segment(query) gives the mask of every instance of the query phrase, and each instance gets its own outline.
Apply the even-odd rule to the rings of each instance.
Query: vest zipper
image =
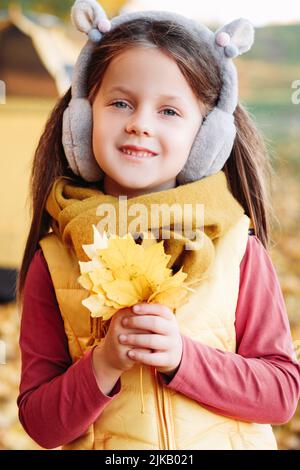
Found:
[[[162,450],[176,449],[175,444],[171,422],[170,412],[170,408],[168,405],[168,398],[167,391],[164,387],[159,384],[159,380],[157,376],[157,370],[153,367],[154,375],[155,389],[155,393],[157,405],[159,426],[160,436],[160,443],[162,443]]]
[[[170,404],[170,396],[169,391],[166,387],[162,386],[163,406],[164,417],[165,421],[168,440],[168,449],[172,450],[176,450],[175,440],[174,433],[174,429],[172,417],[172,412]]]

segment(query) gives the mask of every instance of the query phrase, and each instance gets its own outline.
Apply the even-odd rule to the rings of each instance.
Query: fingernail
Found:
[[[127,335],[122,334],[120,335],[119,336],[120,341],[126,341],[127,339]]]
[[[125,317],[122,321],[123,325],[127,325],[128,323],[128,319],[126,318]]]
[[[136,313],[141,311],[141,306],[137,305],[136,305],[134,306],[133,307],[133,311]]]

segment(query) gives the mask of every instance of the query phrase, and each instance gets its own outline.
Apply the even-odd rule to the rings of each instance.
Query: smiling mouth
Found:
[[[122,156],[128,160],[134,160],[132,161],[141,160],[148,160],[158,156],[151,153],[143,152],[130,151],[126,149],[119,149],[120,153],[121,151]]]

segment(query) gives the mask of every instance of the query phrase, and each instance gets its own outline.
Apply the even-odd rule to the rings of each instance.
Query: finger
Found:
[[[137,348],[133,348],[135,351],[147,354],[149,354],[153,352],[152,349]]]
[[[124,328],[122,332],[122,334],[151,334],[153,333],[149,330],[137,329],[131,328],[133,329],[128,328]]]
[[[134,328],[143,329],[159,334],[164,335],[168,335],[170,332],[170,322],[163,318],[156,316],[144,315],[140,316],[136,315],[131,317],[127,317],[122,320],[122,325],[128,328]]]
[[[128,309],[124,309],[124,311],[126,310],[126,316],[123,315],[123,318],[121,318],[121,326],[123,326],[124,328],[123,319],[128,318],[135,318],[137,315],[133,313],[132,314],[131,308],[128,308]],[[151,333],[151,331],[149,330],[136,329],[132,328],[130,332],[131,333],[138,333],[136,334],[143,333]],[[129,332],[127,331],[123,333],[126,334]],[[126,327],[126,330],[130,329],[128,328],[130,327]]]
[[[165,336],[154,334],[136,334],[120,334],[119,339],[120,343],[133,346],[139,346],[143,348],[150,348],[153,350],[166,350],[170,348],[170,343],[167,337]]]
[[[162,352],[154,352],[150,354],[143,351],[141,351],[137,349],[130,349],[127,354],[130,358],[136,362],[139,362],[145,365],[157,367],[163,367],[167,366],[166,361],[166,353]]]
[[[133,306],[132,309],[133,313],[144,314],[157,315],[166,319],[170,319],[174,317],[174,313],[172,312],[170,308],[165,305],[158,303],[140,303]]]

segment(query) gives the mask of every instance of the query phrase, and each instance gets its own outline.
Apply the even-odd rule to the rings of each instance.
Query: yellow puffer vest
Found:
[[[140,377],[140,368],[138,364],[121,376],[121,392],[105,408],[99,417],[82,436],[61,448],[66,449],[98,449],[102,450],[141,449],[182,449],[186,450],[207,449],[278,449],[271,425],[245,422],[228,418],[207,410],[195,401],[162,385],[154,367],[143,366],[143,395],[145,399],[145,412],[141,414]],[[188,302],[176,310],[176,315],[181,333],[209,346],[225,351],[236,352],[235,316],[239,287],[239,266],[245,252],[248,236],[249,218],[244,214],[223,237],[215,241],[215,261],[209,275],[190,297]],[[86,343],[90,334],[89,312],[80,302],[89,295],[77,282],[79,271],[78,262],[53,232],[43,238],[40,243],[49,268],[67,336],[71,357],[75,362],[87,351]]]

